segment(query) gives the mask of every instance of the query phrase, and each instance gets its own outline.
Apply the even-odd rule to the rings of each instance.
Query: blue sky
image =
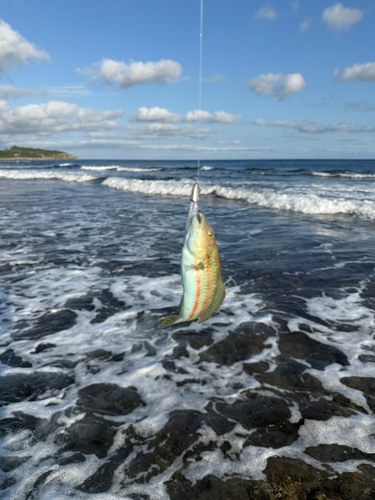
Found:
[[[3,0],[0,13],[0,149],[14,145],[62,149],[83,158],[141,159],[324,158],[373,158],[375,153],[375,0],[361,0],[340,2],[317,0],[286,1],[204,0],[202,106],[198,113],[200,0],[63,0]]]

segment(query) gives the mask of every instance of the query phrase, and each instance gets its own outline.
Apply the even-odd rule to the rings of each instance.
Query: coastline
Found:
[[[16,161],[21,160],[19,161],[30,160],[77,160],[80,158],[78,157],[56,157],[52,156],[54,157],[44,157],[40,158],[32,157],[19,157],[13,158],[15,157],[4,158],[0,158],[0,161],[10,161],[8,160]]]

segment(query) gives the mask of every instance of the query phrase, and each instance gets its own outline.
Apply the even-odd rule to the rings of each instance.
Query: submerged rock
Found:
[[[349,363],[346,355],[333,346],[321,343],[302,332],[292,332],[287,334],[282,334],[278,340],[278,346],[281,354],[287,357],[291,357],[307,361],[313,368],[323,370],[328,365],[334,363],[338,363],[346,367]]]
[[[131,412],[140,405],[145,405],[134,386],[125,387],[121,387],[115,384],[93,384],[82,389],[78,393],[77,407],[80,411],[100,413],[106,415],[125,415]]]
[[[27,361],[23,361],[22,357],[16,354],[15,354],[13,349],[7,349],[7,350],[0,354],[0,359],[1,363],[5,364],[12,367],[16,367],[25,368],[30,367],[33,365],[31,363]]]
[[[77,314],[73,311],[66,309],[53,313],[49,313],[44,315],[38,319],[36,325],[30,329],[25,331],[20,331],[12,333],[13,340],[21,340],[25,339],[30,340],[38,339],[73,327],[76,322]]]
[[[48,390],[51,397],[51,391],[56,392],[73,384],[75,380],[73,376],[58,372],[36,372],[26,374],[23,373],[6,375],[0,378],[0,404],[16,403],[27,399],[32,401],[38,398]]]
[[[200,355],[200,361],[212,362],[224,365],[231,365],[236,362],[245,360],[256,354],[259,354],[266,347],[264,343],[268,337],[275,335],[275,331],[266,325],[259,323],[249,322],[241,325],[234,331],[230,332],[226,338],[210,347]]]

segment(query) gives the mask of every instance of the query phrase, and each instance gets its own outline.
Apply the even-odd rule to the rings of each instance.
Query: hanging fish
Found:
[[[182,322],[198,319],[198,323],[202,323],[210,318],[214,312],[218,310],[225,297],[225,288],[222,278],[220,260],[213,230],[206,220],[204,215],[198,212],[194,214],[194,209],[197,205],[199,194],[199,188],[195,191],[197,184],[193,188],[191,208],[188,219],[188,227],[182,252],[181,271],[184,291],[178,314],[167,317],[158,328],[164,328]]]

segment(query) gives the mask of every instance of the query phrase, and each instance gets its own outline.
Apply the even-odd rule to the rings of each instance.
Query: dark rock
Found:
[[[181,474],[175,473],[170,480],[166,482],[167,491],[171,500],[269,500],[265,497],[255,496],[258,486],[256,481],[248,480],[237,477],[227,477],[223,479],[209,475],[200,480],[196,481],[194,485]]]
[[[178,410],[170,413],[169,419],[164,428],[159,431],[154,438],[149,441],[148,445],[152,452],[141,455],[137,460],[137,457],[131,461],[126,471],[126,475],[132,477],[137,477],[137,482],[149,481],[152,476],[163,472],[175,461],[177,457],[181,457],[184,453],[199,437],[198,431],[204,422],[205,416],[203,413],[193,410]],[[142,481],[138,475],[149,471]],[[149,469],[152,463],[154,468]]]
[[[0,456],[0,469],[4,471],[5,472],[9,472],[18,467],[31,458],[31,456],[20,457],[8,456]]]
[[[130,448],[128,449],[123,449],[121,450],[111,457],[102,465],[89,477],[80,485],[76,489],[80,490],[87,493],[102,493],[107,491],[111,488],[113,480],[113,476],[116,468],[124,462],[133,449]]]
[[[173,349],[172,358],[178,359],[182,357],[189,357],[189,353],[187,349],[187,343],[186,341],[182,341]]]
[[[147,341],[145,341],[144,344],[144,346],[147,352],[146,356],[156,356],[157,352],[155,348]]]
[[[144,404],[135,387],[130,386],[125,388],[112,384],[100,383],[102,384],[94,384],[79,390],[77,405],[80,411],[93,412],[108,415],[125,415],[131,412],[141,404],[144,405]]]
[[[211,345],[213,342],[212,335],[215,330],[210,327],[202,330],[198,332],[195,332],[190,330],[182,331],[178,331],[173,334],[172,338],[178,342],[185,341],[194,349],[198,350],[205,346]]]
[[[375,363],[375,355],[367,354],[363,354],[359,355],[358,359],[363,362],[370,362]]]
[[[99,348],[85,353],[88,358],[91,359],[108,359],[111,355],[112,357],[112,352],[104,349]]]
[[[43,366],[58,367],[56,368],[70,369],[74,369],[76,365],[81,361],[79,360],[75,360],[75,361],[67,359],[58,359],[54,361]]]
[[[270,457],[267,462],[267,466],[264,472],[266,474],[268,482],[271,487],[269,491],[273,489],[275,494],[274,498],[287,499],[306,500],[310,498],[315,500],[313,496],[307,498],[307,494],[312,491],[317,491],[320,485],[326,483],[330,473],[307,464],[301,460],[296,458],[278,457]]]
[[[34,352],[35,353],[37,354],[45,351],[48,349],[50,349],[56,347],[56,344],[50,343],[40,343],[36,348]]]
[[[85,457],[82,453],[75,453],[71,455],[70,456],[61,458],[57,460],[56,461],[57,464],[61,466],[68,465],[74,463],[81,463],[85,462],[86,458]]]
[[[74,298],[68,299],[68,300],[64,306],[65,308],[70,309],[84,310],[91,311],[95,309],[95,305],[93,303],[93,297],[91,296],[83,296],[85,297]]]
[[[349,387],[362,391],[365,395],[368,404],[371,410],[375,413],[375,378],[367,377],[359,377],[355,376],[353,377],[344,377],[340,379],[341,382]]]
[[[83,418],[75,422],[61,433],[57,434],[54,441],[57,445],[62,447],[61,452],[71,451],[80,452],[86,454],[95,454],[101,458],[105,457],[109,449],[112,445],[114,437],[117,431],[118,424],[101,419],[89,414]]]
[[[164,369],[170,372],[173,372],[181,374],[188,374],[189,372],[184,369],[180,367],[177,368],[174,361],[173,361],[169,359],[163,359],[162,361],[162,365]]]
[[[112,292],[108,289],[101,291],[101,293],[95,296],[99,299],[102,305],[97,315],[91,321],[92,324],[99,323],[103,322],[111,316],[130,307],[128,306],[126,307],[124,302],[119,300],[113,296]]]
[[[220,413],[228,418],[240,423],[243,427],[250,430],[256,428],[256,432],[250,434],[246,441],[245,445],[250,445],[277,448],[291,444],[298,438],[298,430],[301,423],[290,423],[291,414],[286,402],[278,398],[267,397],[254,393],[249,393],[248,399],[235,401],[232,405],[225,403],[216,403],[216,410]]]
[[[336,348],[336,347],[321,343],[313,339],[303,332],[294,332],[286,334],[281,334],[277,344],[282,355],[289,357],[306,360],[312,367],[323,371],[325,367],[333,363],[337,363],[346,366],[349,364],[347,356]]]
[[[253,363],[244,363],[243,366],[244,371],[250,375],[265,373],[269,368],[269,363],[264,361],[259,361],[261,362]]]
[[[199,356],[201,361],[217,363],[223,365],[231,365],[236,362],[248,359],[252,356],[261,352],[265,346],[264,343],[269,336],[275,335],[275,331],[266,325],[259,323],[249,322],[241,325],[234,331],[230,332],[226,338],[210,347]]]
[[[352,448],[347,446],[343,446],[336,444],[319,444],[321,445],[306,448],[305,453],[320,461],[325,462],[341,462],[349,460],[366,460],[375,461],[375,453],[369,454],[361,451],[356,448]]]
[[[6,479],[5,480],[0,486],[0,490],[4,490],[12,486],[17,483],[17,482],[16,478],[12,477],[10,477]]]
[[[75,379],[72,376],[61,373],[51,372],[36,372],[38,371],[28,374],[11,374],[3,376],[0,380],[0,404],[14,403],[22,401],[26,399],[33,401],[36,399],[48,390],[50,395],[50,391],[54,391],[56,392],[74,383]]]
[[[320,381],[308,373],[304,373],[306,366],[294,360],[290,360],[279,364],[274,371],[269,373],[259,374],[255,376],[258,381],[293,392],[297,391],[305,393],[323,393],[325,392]]]
[[[327,420],[334,416],[341,416],[348,417],[357,413],[352,409],[343,407],[336,402],[321,398],[320,400],[301,404],[299,409],[303,418],[307,419],[316,420]]]
[[[18,355],[15,354],[13,349],[7,349],[7,350],[0,354],[0,359],[1,363],[5,364],[12,367],[19,367],[23,368],[32,367],[31,363],[27,361],[23,361],[22,357]]]
[[[125,353],[126,352],[121,352],[123,353],[119,353],[112,356],[111,361],[118,362],[122,361],[124,359]]]
[[[12,334],[13,340],[23,340],[21,339],[33,340],[41,338],[70,328],[74,326],[76,322],[77,314],[69,310],[65,309],[57,312],[46,314],[37,320],[37,322],[35,326],[29,330],[16,332]]]
[[[1,438],[10,433],[12,434],[26,429],[34,431],[37,427],[43,420],[31,415],[23,414],[25,413],[18,411],[20,412],[14,412],[14,417],[11,417],[0,420],[0,436]]]
[[[375,394],[375,378],[367,377],[360,377],[355,376],[351,377],[344,377],[340,379],[341,382],[351,388],[359,390],[366,394],[373,395]]]

